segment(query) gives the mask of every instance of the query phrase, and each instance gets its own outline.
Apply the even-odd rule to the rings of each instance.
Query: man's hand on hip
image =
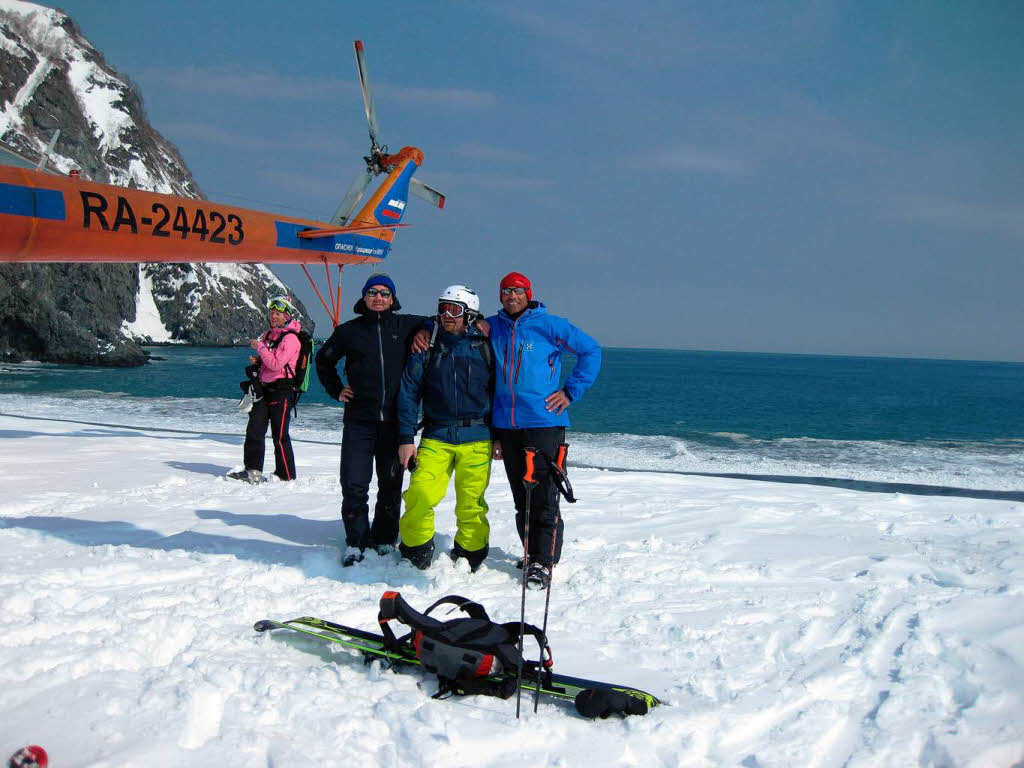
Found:
[[[565,411],[569,406],[571,402],[563,390],[559,390],[549,395],[545,400],[547,411],[559,415]]]

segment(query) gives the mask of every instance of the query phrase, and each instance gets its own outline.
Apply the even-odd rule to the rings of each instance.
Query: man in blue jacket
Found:
[[[543,303],[532,300],[532,284],[524,275],[512,271],[500,283],[501,312],[487,319],[495,362],[495,387],[492,416],[495,440],[495,458],[502,458],[514,497],[517,527],[521,538],[525,539],[527,499],[523,480],[526,468],[524,448],[533,447],[539,451],[535,466],[536,485],[529,498],[528,585],[537,590],[549,587],[552,566],[560,560],[563,526],[559,508],[559,492],[552,464],[564,459],[565,429],[570,424],[566,411],[572,402],[579,399],[595,381],[601,366],[601,348],[595,340],[563,318],[548,314]],[[561,355],[567,351],[577,355],[576,366],[560,388]]]
[[[415,566],[424,570],[430,565],[434,547],[434,507],[445,497],[451,476],[455,475],[457,531],[450,556],[453,561],[464,557],[475,572],[488,553],[489,529],[484,494],[489,484],[492,453],[490,415],[494,376],[493,357],[488,340],[474,324],[479,316],[479,297],[466,286],[452,285],[438,297],[438,327],[431,347],[410,356],[403,374],[397,400],[399,431],[399,459],[405,468],[415,456],[416,466],[404,496],[405,510],[400,519],[401,554]],[[418,448],[414,443],[421,401],[423,410],[422,437]]]

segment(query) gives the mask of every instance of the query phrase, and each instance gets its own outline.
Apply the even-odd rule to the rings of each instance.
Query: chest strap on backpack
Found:
[[[441,598],[429,607],[425,612],[421,613],[412,608],[397,591],[387,591],[382,596],[380,602],[378,620],[388,648],[396,651],[419,630],[442,630],[445,623],[428,615],[434,608],[444,604],[451,604],[460,608],[472,618],[489,622],[489,617],[482,605],[463,597],[452,595]],[[388,623],[394,619],[410,627],[412,631],[400,638],[396,636]]]
[[[387,591],[381,598],[378,619],[388,649],[397,653],[406,648],[412,648],[425,669],[438,675],[440,685],[436,697],[458,694],[479,693],[507,698],[515,692],[515,674],[521,654],[518,644],[519,622],[497,623],[490,620],[483,606],[464,597],[453,595],[442,597],[422,613],[415,610],[395,591]],[[526,625],[524,635],[531,635],[537,640],[540,651],[538,661],[523,661],[523,667],[535,680],[549,674],[553,663],[550,648],[542,631],[533,625]],[[467,616],[443,621],[427,615],[440,605],[455,605]],[[396,636],[390,625],[391,620],[398,620],[412,630],[401,638]]]
[[[457,595],[450,595],[438,599],[422,613],[412,608],[397,591],[387,591],[382,596],[379,606],[378,622],[384,635],[386,644],[390,650],[397,650],[407,641],[411,640],[417,631],[442,631],[448,623],[427,615],[439,606],[449,604],[456,606],[467,614],[469,618],[492,623],[484,607],[479,603]],[[547,669],[554,665],[550,647],[544,634],[538,627],[526,623],[523,634],[534,637],[537,641],[541,652],[540,665]],[[395,619],[411,628],[410,632],[400,638],[395,635],[388,622]],[[506,629],[514,636],[518,637],[519,621],[514,621],[495,625]],[[524,664],[537,666],[538,662],[527,661]]]

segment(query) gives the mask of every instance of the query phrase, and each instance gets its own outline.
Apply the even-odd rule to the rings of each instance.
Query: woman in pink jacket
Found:
[[[266,430],[269,422],[274,444],[275,474],[282,480],[294,480],[296,472],[289,432],[289,423],[295,396],[294,374],[301,348],[301,344],[298,334],[302,327],[295,318],[297,311],[288,296],[277,296],[268,302],[270,328],[258,339],[251,339],[250,346],[256,351],[250,358],[251,365],[245,370],[250,380],[242,384],[248,395],[243,398],[242,409],[250,408],[244,446],[244,470],[230,473],[229,477],[255,483],[261,481],[264,462]]]

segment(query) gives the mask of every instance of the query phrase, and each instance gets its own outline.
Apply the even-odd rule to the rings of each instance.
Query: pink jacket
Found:
[[[293,334],[287,334],[273,350],[265,342],[272,342],[280,337],[286,331],[301,331],[301,326],[297,320],[292,319],[282,328],[271,328],[262,337],[262,342],[256,351],[261,363],[259,378],[261,383],[267,383],[294,375],[294,371],[301,347],[298,337]]]

